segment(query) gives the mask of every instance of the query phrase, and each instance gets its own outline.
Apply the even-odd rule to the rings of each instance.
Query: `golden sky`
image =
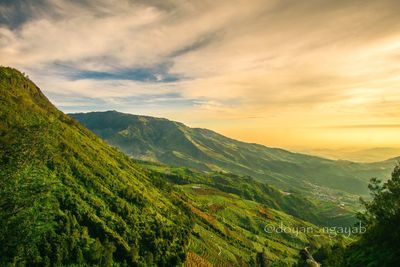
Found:
[[[18,68],[26,72],[62,111],[71,112],[115,109],[119,111],[163,117],[183,122],[194,127],[208,128],[237,139],[278,147],[297,149],[391,146],[399,148],[400,120],[400,2],[396,0],[332,0],[248,0],[190,1],[186,0],[134,1],[89,0],[81,1],[40,0],[35,1],[6,1],[0,4],[0,63]]]

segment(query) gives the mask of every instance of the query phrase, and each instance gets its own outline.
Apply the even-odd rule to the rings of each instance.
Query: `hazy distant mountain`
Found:
[[[336,161],[308,155],[290,152],[282,149],[272,148],[257,144],[241,142],[224,136],[210,130],[198,128],[190,128],[181,123],[159,118],[126,114],[114,111],[69,114],[112,145],[117,147],[129,155],[136,158],[157,161],[167,164],[179,166],[185,166],[205,171],[223,171],[252,176],[262,181],[267,181],[285,188],[309,189],[316,185],[341,190],[352,193],[363,194],[367,192],[367,182],[372,177],[386,177],[393,167],[392,163],[363,164],[344,161]]]
[[[332,159],[339,159],[352,161],[357,162],[374,162],[383,161],[400,156],[400,148],[384,147],[375,147],[377,148],[359,149],[322,149],[304,150],[305,153],[307,153],[324,157]]]

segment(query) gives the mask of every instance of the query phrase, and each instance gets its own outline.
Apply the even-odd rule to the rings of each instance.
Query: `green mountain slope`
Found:
[[[364,194],[368,192],[367,183],[372,176],[385,177],[393,166],[392,163],[366,164],[331,160],[290,152],[282,149],[270,148],[261,145],[236,141],[206,129],[190,128],[180,123],[164,119],[126,114],[113,111],[99,112],[69,114],[109,143],[119,148],[132,157],[147,160],[158,161],[169,165],[184,166],[204,171],[223,171],[252,176],[261,181],[266,181],[287,189],[307,189],[308,191],[316,186],[320,186],[336,190],[340,190],[355,194]]]
[[[244,177],[232,174],[218,173],[211,173],[207,174],[180,167],[174,167],[142,161],[142,166],[149,171],[149,175],[158,181],[160,187],[166,187],[171,186],[169,182],[175,185],[171,189],[190,210],[194,216],[194,227],[188,246],[189,252],[185,266],[212,266],[261,266],[260,256],[272,266],[291,266],[299,260],[299,251],[308,245],[317,248],[323,246],[331,246],[334,241],[344,239],[340,237],[331,237],[319,227],[298,218],[319,222],[334,221],[335,219],[324,214],[320,207],[296,193],[290,194],[261,183],[249,177]],[[290,231],[286,233],[272,232],[266,232],[266,227],[277,227],[281,226],[296,229],[309,227],[316,232]],[[347,243],[352,240],[344,238]]]
[[[313,225],[300,220],[255,201],[245,200],[234,194],[228,194],[217,189],[206,186],[189,184],[181,187],[185,194],[185,199],[195,216],[195,227],[189,243],[189,250],[215,266],[258,266],[256,254],[263,253],[272,266],[292,266],[297,260],[299,251],[310,244],[318,246],[331,243],[327,235],[315,237],[311,234],[300,233],[297,235],[293,233],[284,234],[273,232],[266,232],[266,227],[278,227],[282,224],[286,227],[299,227],[319,229]]]
[[[55,108],[32,82],[17,70],[0,67],[0,261],[0,265],[21,266],[66,266],[74,264],[81,266],[88,265],[109,266],[174,266],[184,261],[187,246],[192,226],[189,211],[185,212],[177,198],[172,198],[169,193],[157,189],[143,170],[125,155],[108,145],[75,121]]]
[[[190,184],[195,187],[201,185],[212,188],[230,194],[234,194],[245,200],[254,201],[273,209],[281,211],[303,220],[308,221],[321,226],[352,226],[355,222],[355,214],[359,203],[358,198],[346,198],[344,196],[339,200],[335,201],[331,199],[327,200],[319,200],[309,195],[294,191],[289,192],[280,190],[268,184],[257,181],[249,176],[241,176],[230,173],[215,172],[207,173],[196,171],[183,167],[175,167],[149,162],[140,162],[141,166],[151,171],[151,175],[177,185],[186,185]],[[346,202],[351,205],[342,205]]]

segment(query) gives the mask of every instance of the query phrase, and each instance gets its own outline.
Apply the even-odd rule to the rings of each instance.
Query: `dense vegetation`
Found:
[[[400,248],[399,244],[400,234],[400,165],[398,164],[393,171],[390,179],[383,184],[379,179],[373,178],[369,185],[372,197],[372,201],[366,201],[362,200],[365,208],[365,212],[359,214],[362,224],[366,229],[364,234],[355,242],[347,246],[339,242],[335,244],[327,246],[323,246],[316,252],[315,257],[325,266],[340,267],[344,266],[352,267],[357,266],[361,267],[366,266],[372,267],[389,266],[397,266],[400,261]]]
[[[367,186],[369,178],[374,176],[381,177],[390,173],[394,162],[386,162],[371,164],[362,164],[343,161],[334,161],[302,154],[294,153],[281,149],[271,148],[256,144],[246,143],[231,139],[206,129],[190,128],[180,123],[164,119],[126,114],[113,111],[99,112],[69,114],[112,145],[117,147],[129,155],[139,159],[158,161],[169,165],[184,166],[204,171],[221,171],[252,176],[260,181],[272,183],[281,188],[290,189],[311,189],[315,185],[344,191],[355,194],[368,194]]]
[[[348,251],[346,257],[350,266],[360,265],[377,266],[394,266],[400,262],[400,247],[399,243],[400,237],[400,165],[397,165],[393,171],[390,179],[383,184],[377,179],[372,179],[369,187],[373,198],[372,202],[363,201],[366,209],[365,213],[360,214],[360,218],[366,227],[367,231],[360,241],[354,244]]]
[[[37,266],[64,265],[139,266],[169,266],[178,265],[185,260],[186,249],[193,223],[190,213],[177,198],[173,198],[169,192],[156,189],[143,170],[125,155],[109,146],[73,120],[56,109],[30,80],[14,69],[1,67],[0,72],[0,260],[0,266]]]

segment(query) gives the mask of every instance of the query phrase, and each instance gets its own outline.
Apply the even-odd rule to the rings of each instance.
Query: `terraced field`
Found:
[[[189,184],[178,187],[182,192],[182,197],[195,215],[196,222],[189,245],[190,251],[215,266],[251,266],[256,263],[256,254],[263,252],[273,266],[291,266],[297,262],[299,251],[306,246],[316,246],[331,242],[327,235],[316,235],[299,232],[287,233],[269,233],[265,232],[266,227],[277,228],[281,225],[294,229],[311,227],[318,230],[318,227],[254,201],[245,200],[234,194],[228,194],[217,189],[197,184]]]

